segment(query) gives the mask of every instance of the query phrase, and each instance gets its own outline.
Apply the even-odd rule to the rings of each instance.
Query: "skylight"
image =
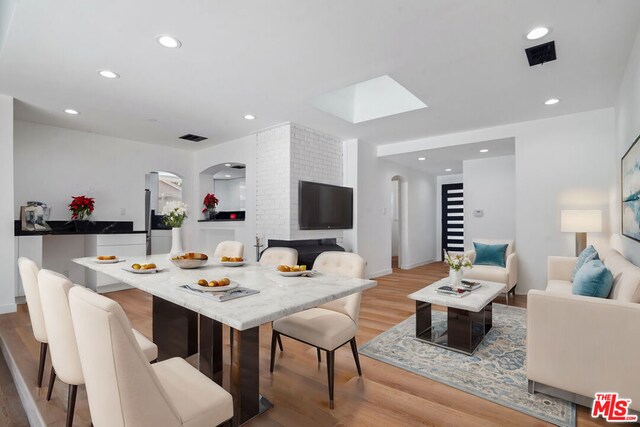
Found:
[[[340,89],[320,95],[311,99],[310,103],[317,108],[352,123],[359,123],[424,108],[428,106],[387,74],[386,75],[362,82]]]

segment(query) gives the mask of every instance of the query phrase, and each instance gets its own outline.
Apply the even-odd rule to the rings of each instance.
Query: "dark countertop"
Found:
[[[214,219],[202,220],[198,220],[198,222],[243,222],[246,220],[243,218],[239,219]]]
[[[20,220],[14,221],[14,236],[21,236],[56,235],[82,235],[105,234],[146,234],[145,230],[133,230],[133,221],[57,221],[53,220],[46,223],[52,228],[46,231],[30,231],[22,230]]]

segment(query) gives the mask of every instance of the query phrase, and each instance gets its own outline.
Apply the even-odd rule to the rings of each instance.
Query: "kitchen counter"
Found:
[[[40,231],[26,231],[21,229],[21,222],[17,219],[14,223],[14,236],[34,236],[57,235],[82,235],[105,234],[146,234],[145,230],[133,230],[133,221],[97,221],[85,223],[80,221],[78,225],[73,221],[47,221],[52,230]]]

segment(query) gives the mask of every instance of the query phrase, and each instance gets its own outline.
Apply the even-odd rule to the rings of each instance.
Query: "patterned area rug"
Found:
[[[360,348],[361,354],[442,383],[559,426],[575,426],[576,410],[573,403],[538,393],[531,395],[527,392],[527,381],[525,372],[526,330],[526,309],[493,304],[493,327],[472,356],[468,356],[419,341],[415,339],[415,315],[409,318],[371,340]],[[433,310],[434,327],[445,329],[446,313]]]

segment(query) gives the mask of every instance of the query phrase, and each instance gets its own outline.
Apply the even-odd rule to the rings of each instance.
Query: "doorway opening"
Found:
[[[403,181],[402,177],[398,176],[393,176],[391,179],[391,257],[391,263],[392,269],[400,268],[402,264],[403,240],[402,226],[403,210],[403,200],[401,184]]]

